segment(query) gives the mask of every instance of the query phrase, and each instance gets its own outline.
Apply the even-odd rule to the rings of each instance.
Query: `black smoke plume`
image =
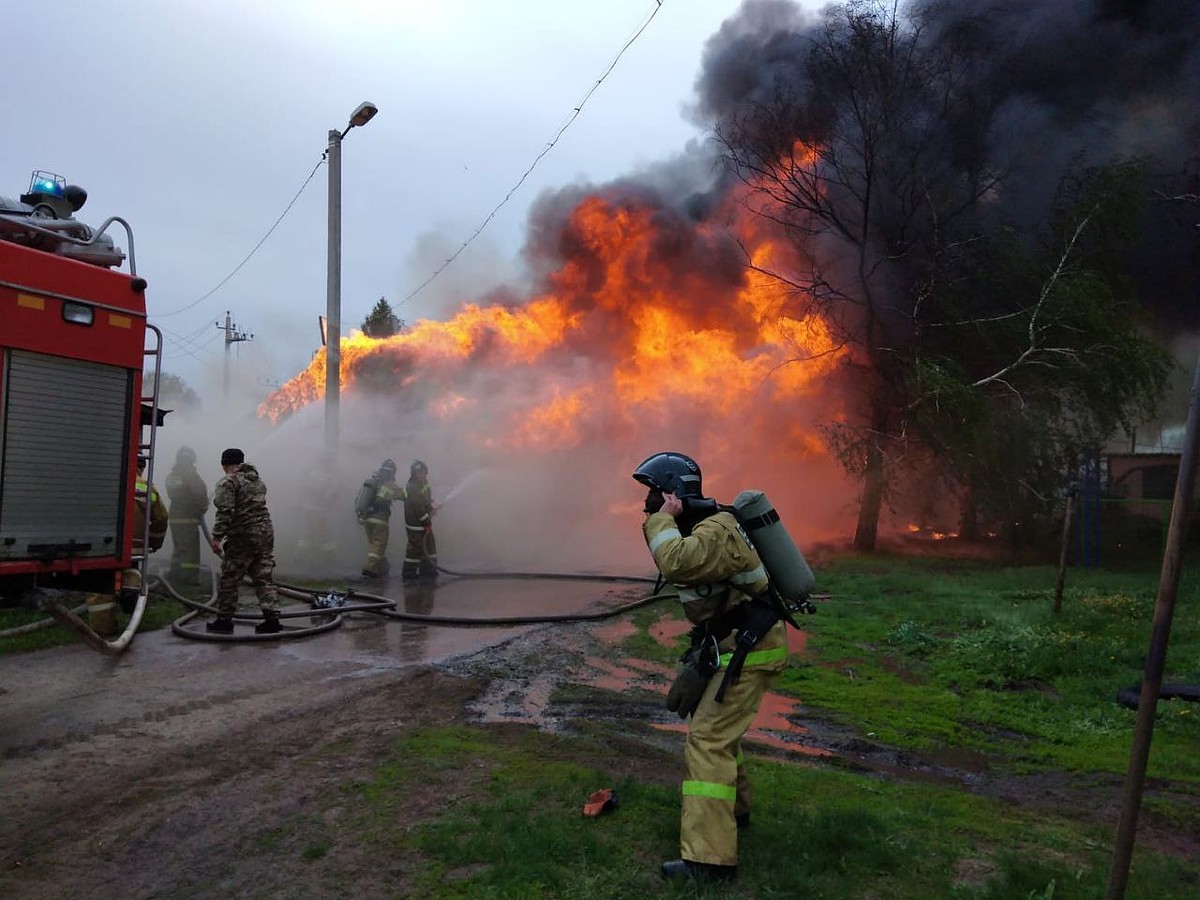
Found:
[[[961,68],[960,96],[973,98],[977,113],[989,117],[983,136],[971,131],[947,151],[958,158],[979,156],[1021,174],[1010,182],[994,214],[1002,224],[1028,230],[1045,219],[1061,176],[1067,171],[1135,157],[1146,160],[1152,178],[1141,246],[1130,248],[1132,272],[1164,332],[1200,328],[1200,204],[1178,200],[1200,192],[1200,1],[1184,0],[920,0],[900,9],[903,20],[917,28],[928,46],[954,47],[968,63]],[[841,14],[841,7],[828,7],[818,16],[787,0],[750,0],[711,37],[705,52],[692,114],[699,123],[718,126],[785,92],[803,103],[817,103],[806,67],[807,50],[818,33]]]

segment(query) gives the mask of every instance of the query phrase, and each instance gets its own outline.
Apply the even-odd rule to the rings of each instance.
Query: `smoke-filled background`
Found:
[[[728,502],[743,487],[765,489],[802,545],[845,539],[852,526],[858,490],[823,446],[818,427],[845,416],[843,354],[820,319],[797,316],[795,300],[775,281],[748,269],[747,263],[785,273],[800,255],[834,252],[825,246],[797,247],[747,207],[746,188],[721,166],[716,142],[682,147],[678,156],[602,185],[577,184],[543,194],[530,214],[522,260],[504,281],[476,272],[453,283],[462,296],[445,305],[444,318],[419,320],[399,336],[377,340],[354,334],[343,341],[342,443],[335,459],[322,461],[324,356],[262,404],[259,419],[233,429],[270,486],[282,565],[300,564],[290,551],[305,515],[301,498],[316,466],[335,473],[337,504],[333,509],[342,564],[356,570],[365,547],[350,510],[357,487],[386,457],[397,461],[402,481],[413,458],[428,462],[436,502],[448,498],[435,523],[444,566],[516,570],[643,570],[649,563],[638,529],[643,491],[629,476],[643,457],[666,448],[692,454],[704,469],[706,492]],[[950,146],[950,155],[976,154],[1020,174],[988,206],[994,220],[1026,230],[1044,219],[1064,170],[1141,154],[1167,192],[1195,182],[1194,156],[1200,143],[1200,2],[957,1],[920,4],[927,41],[954,41],[975,47],[974,65],[963,69],[964,88],[992,118],[985,145]],[[714,130],[784,89],[805,96],[807,46],[827,20],[784,0],[746,2],[709,40],[688,115]],[[1164,205],[1136,252],[1143,296],[1163,337],[1184,335],[1200,324],[1195,232]],[[163,443],[191,442],[213,461],[225,442],[208,427],[179,420],[164,434]],[[402,555],[403,528],[398,510],[393,517],[392,564]],[[893,509],[891,525],[905,521],[908,510]]]

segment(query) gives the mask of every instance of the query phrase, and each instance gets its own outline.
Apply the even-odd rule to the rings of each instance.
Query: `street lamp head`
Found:
[[[372,103],[368,101],[363,101],[355,110],[351,116],[349,122],[349,128],[366,125],[378,111],[377,107]]]

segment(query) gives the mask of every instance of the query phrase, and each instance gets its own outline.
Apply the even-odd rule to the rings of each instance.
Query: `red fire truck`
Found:
[[[156,427],[161,423],[157,389],[161,367],[162,333],[147,321],[144,278],[137,277],[132,232],[125,220],[113,217],[94,230],[73,217],[86,199],[86,192],[51,173],[37,171],[18,202],[0,196],[0,596],[21,596],[36,586],[120,595],[122,571],[142,569],[136,607],[124,635],[104,644],[120,649],[133,637],[145,606],[145,562],[133,554],[135,485],[139,454],[147,457],[146,479],[153,484]],[[126,256],[106,232],[115,222],[124,228],[128,243],[128,272],[119,270]],[[154,372],[153,388],[143,394],[143,371]]]

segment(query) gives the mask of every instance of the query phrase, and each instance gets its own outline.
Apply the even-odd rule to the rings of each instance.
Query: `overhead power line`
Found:
[[[253,256],[266,241],[292,208],[313,178],[320,167],[326,161],[323,153],[321,158],[316,164],[292,199],[263,236],[235,268],[210,290],[195,300],[180,308],[166,313],[157,314],[157,318],[164,318],[181,313],[193,308],[214,294],[235,275]]]
[[[452,264],[457,257],[476,239],[523,184],[539,163],[556,144],[565,132],[581,114],[583,108],[594,93],[612,72],[623,55],[648,27],[660,10],[664,0],[655,0],[655,5],[643,22],[638,26],[632,36],[626,41],[602,75],[590,88],[555,135],[539,153],[513,186],[472,233],[453,254],[444,261],[424,282],[403,298],[402,303],[412,299]]]
[[[584,107],[595,92],[611,73],[625,53],[649,26],[663,5],[664,0],[654,0],[654,6],[632,35],[623,45],[604,72],[589,89],[554,136],[536,156],[514,185],[473,232],[453,254],[419,286],[405,297],[404,302],[414,297],[445,270],[482,232],[509,200],[524,183],[539,163],[558,142],[566,131],[580,115]],[[195,307],[213,295],[239,272],[263,245],[294,206],[326,159],[324,152],[294,196],[262,237],[238,264],[210,290],[180,308],[156,315],[157,319],[181,314]]]

